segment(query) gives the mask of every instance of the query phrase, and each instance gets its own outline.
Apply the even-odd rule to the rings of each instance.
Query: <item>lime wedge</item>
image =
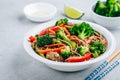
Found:
[[[67,5],[64,6],[64,11],[67,17],[74,19],[78,19],[82,17],[84,14],[84,12],[82,11],[80,11],[74,8]]]

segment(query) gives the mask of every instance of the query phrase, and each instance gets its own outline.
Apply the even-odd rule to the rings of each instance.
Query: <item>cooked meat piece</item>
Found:
[[[54,52],[50,52],[46,54],[46,58],[50,60],[62,62],[60,61],[63,61],[63,58],[58,54],[60,53]]]

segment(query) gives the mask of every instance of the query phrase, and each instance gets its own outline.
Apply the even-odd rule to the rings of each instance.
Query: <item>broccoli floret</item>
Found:
[[[88,46],[81,46],[77,48],[77,52],[81,55],[83,56],[87,53],[85,52],[89,52],[89,50]]]
[[[92,27],[88,24],[84,22],[82,24],[81,22],[78,32],[78,36],[79,38],[84,40],[85,39],[93,35],[94,35],[94,31]]]
[[[106,3],[107,6],[111,6],[110,5],[115,3],[117,1],[115,0],[107,0]]]
[[[71,35],[75,35],[75,30],[74,32],[73,28],[68,28],[68,32],[69,31]]]
[[[51,36],[49,36],[48,32],[46,35],[42,36],[35,36],[37,37],[37,41],[36,42],[39,47],[44,47],[42,46],[48,45],[53,43],[53,40]]]
[[[120,4],[120,0],[118,0],[117,3]]]
[[[113,4],[111,4],[110,6],[109,4],[108,10],[109,10],[107,14],[106,12],[106,16],[110,17],[111,16],[112,17],[114,13],[114,8],[115,8]]]
[[[58,26],[56,25],[65,24],[67,25],[68,23],[68,19],[66,17],[65,19],[61,19],[57,21],[55,25]]]
[[[83,40],[93,35],[94,35],[94,31],[92,27],[88,24],[84,22],[80,23],[82,24],[76,24],[72,27],[74,28],[71,28],[70,34],[72,35],[76,35],[77,36],[81,39]]]
[[[66,48],[62,50],[61,51],[60,53],[63,58],[66,59],[70,56],[73,56],[75,54],[71,52],[70,51],[70,47],[68,46],[66,46]]]
[[[76,43],[70,40],[62,30],[58,30],[56,33],[56,38],[58,38],[62,39],[66,41],[70,44],[71,44],[72,48],[76,48]]]
[[[115,3],[115,4],[118,8],[119,12],[120,10],[120,1],[118,2]]]
[[[104,3],[100,1],[97,2],[95,7],[94,12],[101,15],[109,17],[115,17],[120,16],[120,4],[119,0],[107,0],[106,3]]]
[[[115,17],[120,16],[120,4],[116,1],[113,0],[113,2],[111,1],[109,1],[108,5],[107,3],[108,7],[107,5],[108,10],[108,14],[107,12],[106,16],[111,17]]]
[[[106,16],[106,6],[103,2],[99,1],[96,3],[96,5],[94,11],[95,13]]]
[[[113,0],[107,0],[106,4],[109,10],[108,9],[109,13],[108,11],[107,16],[111,17],[115,17],[120,16],[120,5],[119,1]]]
[[[113,9],[111,13],[112,13],[112,16],[116,16],[114,17],[119,16],[120,16],[120,3],[116,2],[113,7]]]
[[[95,57],[95,58],[99,56],[99,55],[104,53],[106,49],[105,45],[101,42],[97,41],[95,41],[91,43],[90,46],[90,50],[92,53],[93,57]]]
[[[77,29],[78,31],[79,29],[79,25],[81,24],[75,24],[72,28],[68,28],[68,32],[69,31],[71,35],[78,35]]]

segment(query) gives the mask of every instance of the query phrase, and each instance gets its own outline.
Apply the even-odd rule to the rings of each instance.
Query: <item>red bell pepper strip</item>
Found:
[[[31,43],[35,41],[36,40],[35,36],[31,36],[30,35],[29,40]]]
[[[56,31],[60,29],[57,25],[56,27],[52,27],[41,31],[39,34],[41,37],[41,35],[45,35],[47,32],[51,34],[55,33]]]
[[[60,29],[57,25],[56,27],[50,27],[52,28],[49,28],[55,32],[59,30]]]
[[[84,55],[86,56],[79,56],[81,57],[77,56],[73,56],[69,57],[64,61],[69,62],[82,62],[90,59],[91,57],[91,53],[89,52]]]
[[[39,34],[39,36],[45,35],[48,31],[48,29],[44,29],[46,30],[42,30]]]

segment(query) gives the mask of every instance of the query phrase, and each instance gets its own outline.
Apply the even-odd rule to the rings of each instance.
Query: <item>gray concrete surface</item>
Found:
[[[43,1],[41,2],[47,2],[52,4],[56,6],[58,10],[57,14],[54,18],[54,19],[58,19],[63,18],[65,17],[63,13],[63,9],[64,3],[68,3],[77,8],[85,11],[85,13],[86,13],[82,19],[85,20],[92,21],[92,18],[90,12],[90,5],[97,1],[95,0],[0,0],[0,80],[84,80],[84,78],[100,64],[96,65],[88,69],[81,71],[69,73],[57,71],[50,68],[34,59],[26,53],[26,52],[23,47],[23,38],[29,29],[30,29],[41,23],[37,23],[30,21],[24,16],[23,11],[24,6],[30,3]],[[105,80],[120,80],[120,65],[119,65],[111,72],[106,76],[102,79]],[[113,29],[115,30],[110,30],[116,38],[117,44],[116,51],[119,47],[120,49],[120,29]]]

